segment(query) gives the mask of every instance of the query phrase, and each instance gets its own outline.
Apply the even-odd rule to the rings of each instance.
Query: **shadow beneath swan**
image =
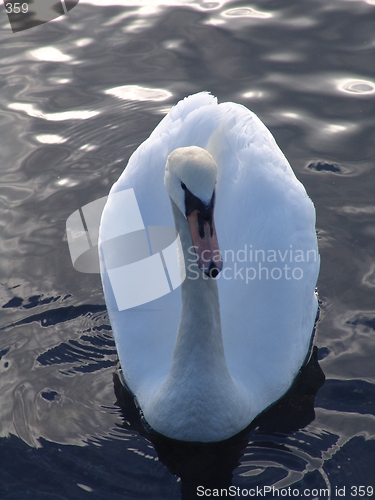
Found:
[[[293,385],[286,395],[255,419],[244,431],[229,439],[215,443],[193,443],[174,440],[161,435],[152,430],[144,419],[131,394],[122,384],[118,373],[114,373],[114,388],[117,399],[116,404],[121,408],[124,421],[122,426],[128,430],[136,431],[153,444],[161,462],[168,468],[171,473],[181,478],[181,491],[182,499],[188,499],[197,498],[197,487],[202,486],[206,488],[228,488],[232,483],[233,471],[239,464],[245,450],[254,433],[258,436],[264,434],[267,441],[273,435],[288,434],[296,431],[306,426],[315,418],[314,405],[314,398],[319,388],[323,385],[325,378],[324,374],[318,362],[318,348],[314,346],[308,363],[302,367],[298,376]]]

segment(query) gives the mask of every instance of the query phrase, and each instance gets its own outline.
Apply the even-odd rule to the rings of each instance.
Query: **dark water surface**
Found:
[[[346,487],[345,498],[360,496],[353,487],[364,486],[367,499],[375,485],[375,153],[375,1],[331,0],[228,2],[132,2],[82,2],[59,20],[13,35],[1,6],[0,121],[1,132],[0,229],[0,499],[169,499],[192,498],[196,486],[253,488],[273,485],[304,494],[305,489],[331,488],[330,497],[313,490],[303,498],[338,498],[336,488]],[[124,168],[131,153],[150,133],[172,105],[184,96],[207,89],[223,101],[240,102],[254,111],[268,126],[315,204],[322,265],[318,285],[321,307],[315,342],[325,383],[314,360],[295,394],[259,419],[242,435],[215,445],[183,445],[146,433],[128,396],[121,391],[114,373],[117,356],[98,275],[77,273],[72,266],[65,231],[66,219],[78,208],[105,195]]]

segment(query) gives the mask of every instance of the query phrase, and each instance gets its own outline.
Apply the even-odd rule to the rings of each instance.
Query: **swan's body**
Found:
[[[184,258],[178,259],[186,275],[181,287],[155,300],[133,308],[119,311],[112,289],[102,249],[100,249],[101,272],[107,306],[126,383],[137,399],[147,421],[157,431],[173,438],[191,441],[216,441],[230,437],[246,427],[256,416],[285,393],[293,382],[308,353],[317,307],[314,291],[319,269],[319,261],[315,229],[315,211],[311,201],[269,132],[256,116],[242,106],[231,103],[217,104],[216,99],[204,92],[183,100],[170,112],[132,156],[126,169],[111,190],[111,194],[133,188],[145,226],[176,226]],[[199,269],[188,266],[192,236],[186,216],[182,186],[207,205],[215,187],[215,223],[219,245],[223,259],[223,269],[217,280],[209,278]],[[201,173],[195,174],[176,159],[170,168],[175,178],[165,170],[168,156],[176,148],[199,145],[210,153],[218,166],[212,167],[209,158]],[[110,197],[102,216],[99,240],[100,245],[108,228],[127,214],[116,213]],[[275,266],[284,272],[280,278],[278,271],[270,275]],[[301,269],[292,276],[292,269]]]

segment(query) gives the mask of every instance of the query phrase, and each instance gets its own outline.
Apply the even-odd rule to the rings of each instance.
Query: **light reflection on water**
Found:
[[[171,93],[162,89],[151,88],[147,88],[136,85],[123,85],[125,86],[118,87],[111,89],[106,90],[105,93],[119,98],[124,100],[137,101],[163,101],[172,97]]]
[[[375,377],[374,244],[374,129],[373,22],[375,5],[371,2],[285,2],[281,7],[269,2],[188,2],[110,1],[82,0],[76,8],[58,21],[14,35],[3,25],[1,68],[3,80],[0,125],[2,129],[2,155],[0,187],[0,302],[3,310],[0,319],[0,445],[9,460],[0,467],[11,486],[1,497],[52,492],[75,499],[87,493],[93,498],[179,498],[181,486],[186,498],[198,476],[203,480],[248,487],[266,485],[319,487],[374,483],[370,457],[374,454]],[[290,412],[292,428],[281,427],[281,416],[266,416],[241,439],[212,448],[183,449],[149,437],[128,406],[129,415],[116,405],[113,376],[116,356],[98,275],[81,275],[72,268],[65,233],[66,218],[80,207],[107,194],[136,147],[150,134],[160,119],[172,105],[187,94],[208,89],[222,101],[231,100],[248,106],[267,124],[317,207],[317,224],[322,264],[318,286],[321,302],[321,317],[317,327],[320,365],[328,379],[315,397],[315,418],[311,408],[301,411],[302,419],[296,418],[297,401]],[[207,463],[199,462],[201,476],[190,463],[198,459],[198,451]],[[51,464],[51,485],[44,471],[46,461]],[[21,463],[25,473],[21,479],[18,472]]]
[[[375,83],[373,82],[362,80],[348,80],[346,79],[340,82],[340,87],[343,91],[358,94],[364,94],[375,93]]]

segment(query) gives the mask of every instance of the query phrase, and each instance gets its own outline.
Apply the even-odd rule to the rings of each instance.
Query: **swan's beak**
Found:
[[[214,223],[213,214],[208,218],[203,218],[203,217],[198,209],[196,209],[187,216],[188,220],[193,244],[197,260],[198,265],[203,272],[209,277],[214,278],[219,274],[223,267],[223,263],[221,253],[219,247]]]

